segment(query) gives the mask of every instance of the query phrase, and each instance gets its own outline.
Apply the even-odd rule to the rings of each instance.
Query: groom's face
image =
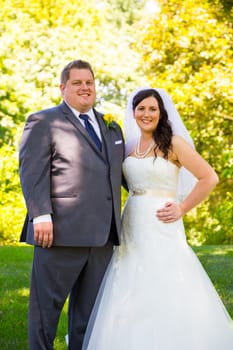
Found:
[[[90,110],[93,106],[95,102],[96,96],[95,82],[92,73],[87,69],[78,69],[74,68],[70,70],[70,74],[69,78],[65,84],[61,84],[60,87],[63,99],[72,107],[79,111],[79,112],[84,113]]]

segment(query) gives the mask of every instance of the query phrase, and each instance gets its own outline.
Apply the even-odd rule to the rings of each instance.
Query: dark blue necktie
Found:
[[[102,146],[101,142],[94,129],[92,125],[89,121],[89,116],[86,114],[80,114],[79,116],[83,121],[84,119],[84,124],[87,131],[90,136],[95,143],[99,150],[101,151]]]

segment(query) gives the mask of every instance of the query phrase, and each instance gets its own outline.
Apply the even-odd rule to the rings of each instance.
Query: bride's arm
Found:
[[[173,136],[172,140],[173,152],[176,156],[179,163],[193,174],[198,180],[195,186],[191,192],[182,203],[178,204],[172,202],[168,202],[163,208],[157,211],[157,217],[161,220],[165,222],[171,222],[175,221],[181,217],[204,200],[218,183],[218,177],[216,173],[210,165],[184,140],[178,136]]]

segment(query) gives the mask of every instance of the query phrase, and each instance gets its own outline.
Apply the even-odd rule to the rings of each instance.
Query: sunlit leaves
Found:
[[[0,92],[0,124],[1,186],[0,191],[2,202],[1,213],[0,238],[10,237],[19,235],[25,209],[19,184],[17,153],[19,141],[25,121],[29,113],[49,107],[61,101],[59,86],[59,75],[65,64],[72,60],[80,58],[89,61],[95,70],[98,91],[97,106],[100,111],[113,114],[116,119],[121,120],[124,112],[126,98],[130,90],[139,84],[140,74],[136,72],[138,55],[131,50],[130,45],[132,31],[131,26],[142,3],[135,9],[136,0],[130,0],[126,3],[115,0],[108,2],[93,0],[88,1],[74,0],[69,1],[61,0],[0,0],[0,61],[1,69]]]
[[[228,20],[222,6],[224,2],[219,0],[208,1],[196,0],[158,0],[160,11],[149,18],[146,22],[142,20],[140,29],[142,35],[135,41],[134,46],[141,55],[141,64],[152,86],[165,88],[171,95],[194,140],[196,147],[203,157],[208,160],[218,173],[220,177],[220,183],[212,197],[212,202],[208,201],[186,218],[186,223],[193,240],[198,239],[204,243],[206,235],[211,242],[211,232],[219,232],[212,241],[232,242],[233,232],[229,233],[227,224],[230,218],[228,212],[230,207],[229,198],[225,195],[227,190],[232,186],[233,160],[233,74],[233,36],[232,23]],[[206,232],[202,233],[201,229],[204,224]],[[200,225],[200,233],[197,232]],[[200,224],[198,227],[197,220]]]
[[[148,85],[165,88],[171,95],[182,117],[191,133],[198,151],[212,164],[220,176],[221,184],[216,191],[212,203],[217,205],[217,200],[222,200],[221,215],[229,205],[225,197],[233,171],[232,125],[233,121],[233,35],[231,18],[230,3],[222,0],[144,0],[111,0],[107,1],[97,0],[84,1],[78,0],[0,0],[0,61],[1,69],[0,92],[0,147],[0,151],[8,170],[3,172],[1,192],[10,194],[3,200],[11,206],[13,201],[20,202],[11,194],[20,190],[15,183],[16,170],[18,166],[15,156],[25,119],[29,113],[52,106],[61,100],[59,88],[59,74],[64,65],[73,59],[80,58],[90,61],[96,73],[97,89],[97,107],[103,112],[113,114],[118,120],[122,119],[128,94],[136,87]],[[210,207],[206,201],[198,218],[201,227],[206,219],[209,232],[215,229],[214,223],[217,222],[218,233],[224,231],[217,208]],[[196,215],[188,227],[195,231]],[[207,218],[209,209],[215,218]],[[194,235],[198,236],[197,228]]]
[[[171,0],[167,1],[160,0],[160,13],[152,17],[145,27],[142,20],[141,28],[143,35],[141,40],[135,42],[135,46],[142,55],[142,65],[152,86],[160,86],[166,88],[171,94],[182,116],[191,132],[197,147],[203,153],[205,148],[213,148],[207,157],[220,172],[221,155],[230,143],[228,132],[232,126],[233,104],[233,53],[232,49],[233,35],[232,29],[225,20],[224,16],[219,20],[220,12],[216,18],[217,8],[212,8],[207,2],[190,0],[184,1]]]

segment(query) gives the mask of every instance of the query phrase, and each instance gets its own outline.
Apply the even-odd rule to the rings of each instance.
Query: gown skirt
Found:
[[[156,210],[160,208],[168,201],[176,200],[176,193],[178,180],[179,168],[174,164],[160,157],[155,159],[151,157],[140,159],[129,157],[123,162],[123,170],[130,189],[130,194],[124,209],[122,219],[122,242],[120,246],[115,248],[113,256],[107,270],[94,307],[89,323],[84,341],[82,350],[233,350],[233,334],[232,321],[212,283],[195,254],[186,241],[184,228],[182,220],[167,224],[163,223],[156,218]]]

